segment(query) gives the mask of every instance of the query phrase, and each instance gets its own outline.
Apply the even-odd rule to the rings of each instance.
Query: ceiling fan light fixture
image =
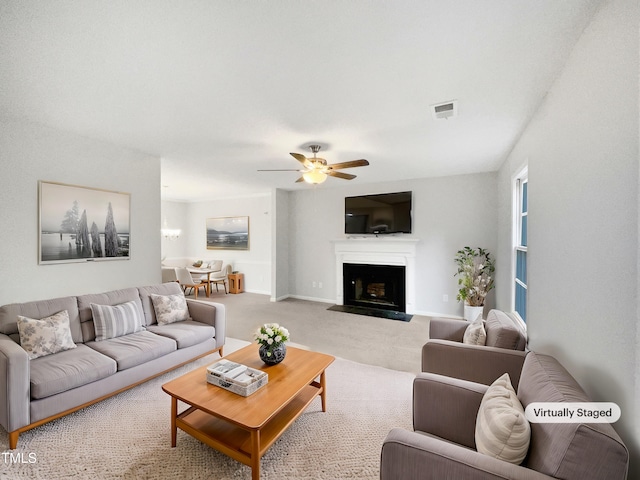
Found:
[[[327,178],[327,174],[324,173],[318,170],[313,170],[306,172],[302,175],[304,179],[307,183],[314,184],[319,184],[324,182]]]
[[[293,169],[280,169],[258,170],[259,171],[290,171],[303,172],[302,176],[297,179],[295,183],[304,182],[317,185],[325,182],[328,176],[345,180],[352,180],[357,176],[340,171],[348,168],[368,166],[369,162],[364,159],[328,164],[327,160],[323,158],[317,157],[317,152],[321,149],[321,145],[308,145],[313,153],[313,157],[308,158],[300,153],[291,152],[290,155],[294,157],[300,163],[303,168]]]

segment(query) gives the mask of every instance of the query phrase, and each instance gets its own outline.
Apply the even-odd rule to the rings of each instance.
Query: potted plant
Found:
[[[285,343],[289,340],[290,336],[288,330],[276,323],[265,324],[256,331],[255,336],[256,342],[260,345],[259,354],[262,361],[269,365],[274,365],[281,362],[285,358],[286,352],[286,347]]]
[[[494,287],[494,279],[493,275],[495,271],[494,261],[491,257],[488,251],[482,248],[473,249],[469,247],[465,247],[456,253],[455,261],[458,266],[458,270],[454,276],[459,276],[458,280],[459,290],[457,296],[457,301],[464,301],[465,307],[464,318],[469,321],[473,321],[477,318],[478,314],[482,314],[486,296]]]

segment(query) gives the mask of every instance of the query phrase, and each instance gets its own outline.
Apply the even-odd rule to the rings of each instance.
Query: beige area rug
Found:
[[[197,367],[215,362],[220,357],[216,354],[204,358],[102,402],[21,435],[17,450],[9,451],[7,433],[0,431],[0,447],[3,457],[0,461],[0,479],[172,479],[251,479],[250,468],[208,447],[178,429],[177,448],[170,447],[170,397],[161,391],[161,385]],[[261,460],[262,479],[379,479],[379,460],[382,442],[389,430],[396,426],[411,429],[411,405],[413,374],[337,359],[327,370],[327,412],[323,414],[318,397],[270,449]],[[228,338],[225,353],[230,352],[248,343]]]

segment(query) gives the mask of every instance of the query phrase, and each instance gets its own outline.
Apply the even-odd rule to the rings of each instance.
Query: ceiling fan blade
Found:
[[[356,175],[349,174],[341,172],[334,171],[329,169],[326,173],[327,175],[347,180],[351,180],[357,177],[356,176]]]
[[[297,179],[295,183],[303,182],[304,181],[304,177],[301,177]]]
[[[327,166],[334,170],[340,169],[357,167],[370,165],[368,161],[364,159],[358,159],[360,160],[356,160],[339,163],[329,165]]]
[[[310,168],[311,166],[311,161],[303,155],[302,154],[294,153],[290,153],[295,159],[302,163],[305,167]]]

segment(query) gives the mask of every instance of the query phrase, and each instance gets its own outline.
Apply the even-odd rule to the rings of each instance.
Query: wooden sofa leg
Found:
[[[19,431],[12,431],[14,432],[9,432],[9,448],[12,450],[16,449],[17,447],[19,435]]]

